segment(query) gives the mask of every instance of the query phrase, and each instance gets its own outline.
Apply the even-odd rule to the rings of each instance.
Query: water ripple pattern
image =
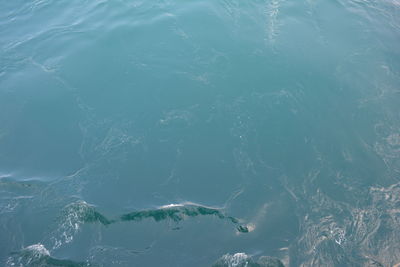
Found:
[[[285,267],[310,266],[399,266],[400,262],[400,11],[400,0],[343,0],[329,1],[307,0],[201,0],[189,1],[167,0],[2,0],[0,8],[0,266],[268,266]]]

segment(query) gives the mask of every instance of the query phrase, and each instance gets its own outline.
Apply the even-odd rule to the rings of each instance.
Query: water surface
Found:
[[[91,1],[65,0],[2,0],[0,8],[0,266],[211,266],[215,263],[229,266],[280,259],[286,266],[392,266],[400,261],[400,79],[400,2],[396,0],[340,0],[328,1],[306,0],[220,0],[190,1],[168,0],[95,0]]]

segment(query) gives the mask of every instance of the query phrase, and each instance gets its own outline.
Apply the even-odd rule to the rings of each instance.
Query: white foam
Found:
[[[82,200],[80,200],[66,206],[64,209],[64,214],[61,220],[61,223],[55,233],[52,239],[54,243],[53,249],[57,249],[63,245],[73,242],[74,237],[80,230],[81,226],[84,222],[81,216],[86,213],[88,209],[92,208],[93,206]]]
[[[222,256],[222,261],[230,267],[235,267],[244,264],[246,264],[245,266],[246,266],[248,262],[250,258],[247,254],[243,253],[236,253],[233,255],[227,254]]]
[[[185,205],[183,204],[167,204],[169,205],[164,205],[160,207],[160,209],[164,209],[176,207],[182,207]]]
[[[11,177],[13,175],[10,173],[0,173],[0,179],[7,178]]]
[[[23,249],[23,251],[27,251],[32,252],[34,257],[49,256],[50,256],[50,252],[40,243],[39,243],[27,247]]]

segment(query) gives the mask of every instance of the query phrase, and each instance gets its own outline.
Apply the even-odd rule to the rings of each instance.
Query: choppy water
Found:
[[[319,266],[393,266],[400,261],[400,2],[396,0],[230,0],[179,1],[175,0],[89,0],[1,0],[0,5],[0,266],[213,266]]]

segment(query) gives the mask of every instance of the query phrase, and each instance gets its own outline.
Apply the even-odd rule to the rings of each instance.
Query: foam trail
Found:
[[[49,251],[40,243],[38,243],[27,247],[18,252],[13,252],[9,258],[8,258],[6,263],[6,267],[17,266],[50,266],[71,267],[76,267],[93,266],[88,262],[75,262],[70,260],[64,259],[58,259],[51,256]]]

